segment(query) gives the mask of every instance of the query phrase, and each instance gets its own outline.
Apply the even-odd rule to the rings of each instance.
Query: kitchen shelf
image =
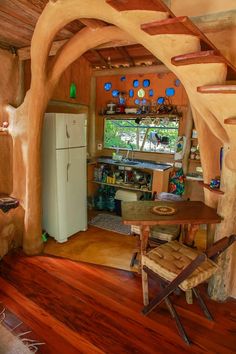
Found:
[[[201,163],[201,160],[193,159],[188,159],[188,161],[196,163]]]
[[[199,184],[203,186],[203,188],[205,188],[209,190],[214,193],[222,195],[224,194],[224,192],[218,189],[214,189],[210,187],[210,185],[205,183],[201,181],[199,181]]]
[[[201,182],[203,181],[203,177],[199,176],[199,177],[188,175],[186,175],[186,180],[192,181],[190,180]]]
[[[152,191],[148,190],[144,189],[146,190],[135,188],[129,187],[122,184],[114,184],[103,182],[95,181],[93,180],[92,182],[97,184],[111,186],[117,188],[119,188],[131,190],[143,192],[152,193]]]
[[[123,119],[124,117],[137,118],[167,118],[172,118],[181,117],[181,115],[179,114],[159,114],[153,113],[139,114],[135,113],[123,114],[109,114],[103,113],[105,114],[99,114],[99,116],[108,117],[120,118]]]

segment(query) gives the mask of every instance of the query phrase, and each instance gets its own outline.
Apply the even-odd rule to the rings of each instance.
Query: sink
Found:
[[[140,163],[137,161],[124,161],[121,163],[129,165],[135,165]]]
[[[114,163],[122,165],[135,165],[141,163],[137,161],[127,160],[123,160],[121,161],[114,161]]]

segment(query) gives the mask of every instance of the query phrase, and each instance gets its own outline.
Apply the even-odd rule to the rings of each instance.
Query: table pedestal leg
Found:
[[[187,245],[188,246],[193,246],[194,244],[195,237],[197,232],[199,228],[199,225],[197,224],[184,224],[182,230],[183,228],[183,243]]]
[[[140,226],[140,231],[141,247],[141,255],[146,254],[148,242],[149,235],[150,231],[150,227],[148,226]]]
[[[206,248],[210,248],[214,242],[214,238],[216,226],[215,224],[208,224],[207,227],[207,241]]]

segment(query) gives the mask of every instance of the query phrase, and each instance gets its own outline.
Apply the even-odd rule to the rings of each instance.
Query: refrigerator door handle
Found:
[[[69,163],[67,163],[67,183],[69,180],[69,169],[71,164]]]
[[[68,127],[66,123],[66,135],[69,140],[70,136],[68,131]]]

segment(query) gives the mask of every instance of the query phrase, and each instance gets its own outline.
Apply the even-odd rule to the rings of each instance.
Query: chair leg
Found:
[[[147,272],[143,269],[142,270],[142,283],[143,299],[143,303],[145,307],[148,306],[149,302],[149,298],[148,283],[148,276]]]
[[[193,299],[192,290],[190,289],[191,290],[186,290],[185,292],[185,296],[187,304],[193,304]]]
[[[199,290],[197,288],[193,288],[192,290],[202,310],[205,315],[209,320],[213,321],[213,318],[206,305],[200,294]]]
[[[178,330],[180,335],[183,339],[188,345],[192,343],[191,342],[186,333],[184,328],[176,311],[173,305],[168,297],[166,297],[165,300],[165,302],[173,319],[175,320],[177,327]]]

